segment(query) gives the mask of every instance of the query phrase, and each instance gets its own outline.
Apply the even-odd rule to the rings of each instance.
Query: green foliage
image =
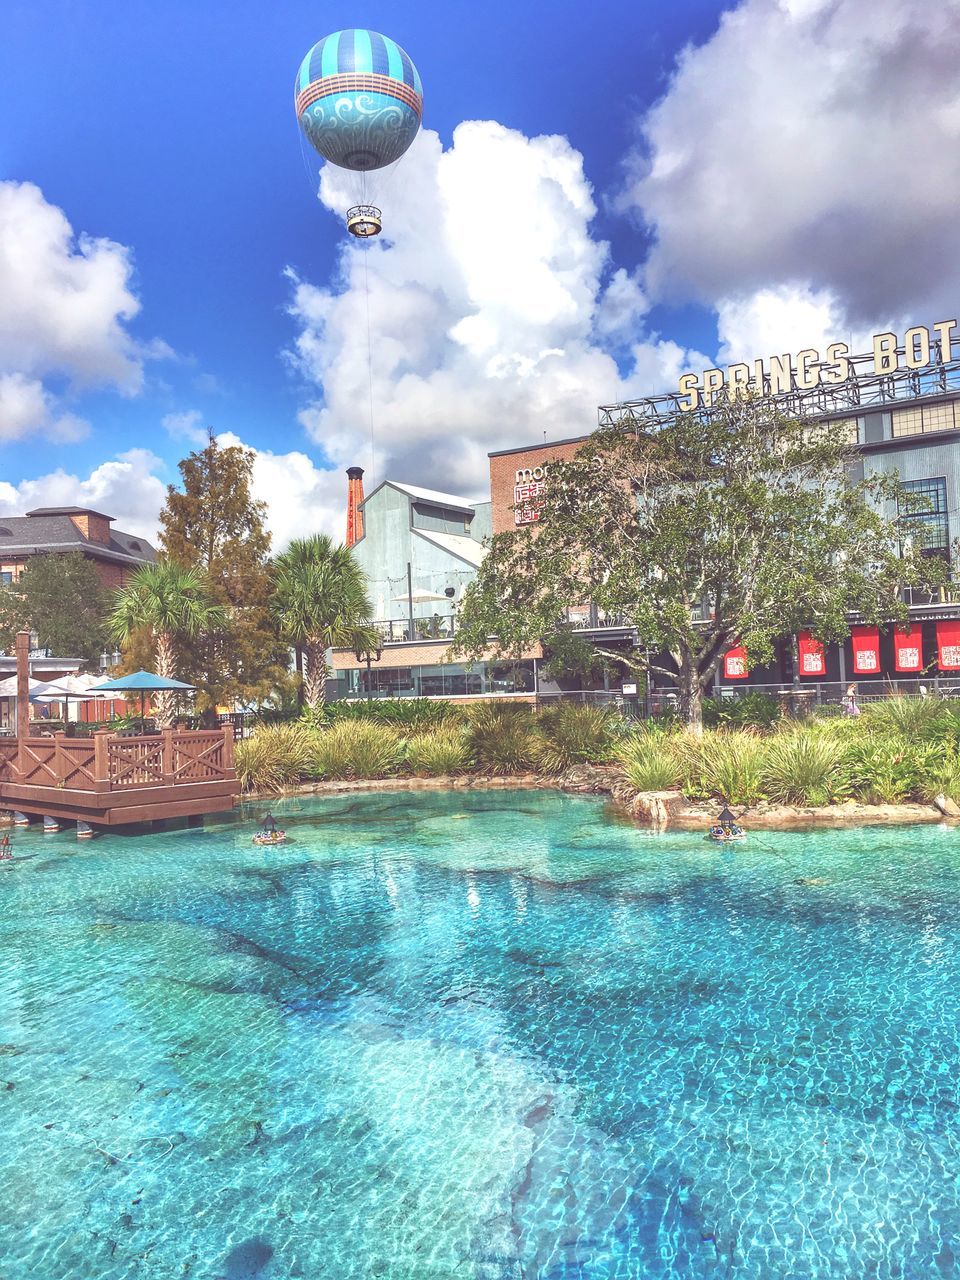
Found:
[[[770,800],[788,804],[826,805],[836,799],[843,786],[843,765],[846,753],[843,743],[834,736],[814,734],[802,730],[778,734],[765,742],[761,777],[764,792]]]
[[[170,486],[161,516],[160,548],[167,559],[194,570],[206,582],[211,601],[224,609],[224,620],[216,630],[206,629],[179,639],[180,667],[183,677],[197,686],[197,704],[200,711],[223,702],[247,702],[263,700],[282,677],[288,662],[287,647],[280,643],[268,606],[270,587],[268,561],[270,542],[264,523],[266,504],[253,498],[251,489],[254,452],[241,446],[220,447],[211,432],[207,445],[179,462],[182,491]]]
[[[14,623],[13,630],[28,629],[36,632],[39,644],[57,656],[83,658],[88,667],[96,667],[108,637],[107,622],[112,602],[112,593],[103,587],[94,564],[78,550],[63,554],[46,554],[30,557],[17,583],[5,590],[6,609],[0,610]]]
[[[313,758],[313,771],[315,776],[327,779],[372,779],[388,777],[399,772],[404,756],[403,741],[393,728],[373,722],[361,720],[345,720],[316,735],[314,739]]]
[[[764,795],[761,779],[764,756],[764,741],[757,736],[743,731],[717,732],[701,737],[686,735],[676,738],[676,747],[682,770],[685,792],[692,796],[720,799],[729,804],[748,805],[756,803]]]
[[[936,697],[916,697],[896,696],[865,706],[861,719],[869,730],[898,736],[912,741],[938,738],[943,732],[951,727],[954,717],[949,711],[946,700]]]
[[[599,763],[610,759],[613,746],[615,718],[606,708],[563,702],[542,712],[536,717],[538,736],[532,759],[543,773],[559,773],[579,763]]]
[[[441,776],[461,774],[469,768],[471,762],[469,742],[465,730],[449,725],[444,727],[437,727],[415,734],[407,741],[406,760],[408,768],[415,774],[431,776]]]
[[[617,758],[622,765],[627,780],[640,791],[661,791],[679,786],[681,771],[671,740],[666,734],[650,733],[640,733],[623,740],[617,748]]]
[[[260,728],[250,737],[236,744],[235,755],[237,774],[243,789],[278,793],[287,787],[295,785],[311,772],[313,765],[314,737],[298,725],[284,724]]]
[[[844,792],[870,804],[898,804],[908,800],[929,799],[935,792],[933,781],[941,773],[944,763],[943,749],[935,744],[914,743],[882,738],[860,739],[851,746],[842,770]]]
[[[534,766],[537,742],[533,729],[533,716],[528,704],[503,702],[476,703],[468,708],[468,739],[472,756],[480,771],[499,775],[523,772]]]
[[[703,699],[703,724],[708,727],[752,727],[770,729],[778,722],[782,713],[778,699],[759,691],[749,691],[732,698],[714,697]]]
[[[452,723],[462,723],[464,718],[461,708],[447,701],[424,698],[408,699],[378,699],[350,702],[340,701],[327,704],[322,712],[309,708],[304,714],[313,720],[329,724],[347,720],[368,720],[388,725],[402,731],[419,732],[434,727],[440,727]]]

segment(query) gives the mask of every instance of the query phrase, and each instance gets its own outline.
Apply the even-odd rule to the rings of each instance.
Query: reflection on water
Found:
[[[2,1280],[153,1277],[385,1277],[389,1280],[637,1280],[641,1278],[920,1277],[960,1275],[960,1045],[960,832],[944,828],[758,836],[730,851],[691,835],[655,836],[609,818],[600,802],[545,793],[358,795],[292,803],[282,817],[291,842],[277,849],[253,848],[250,823],[78,844],[73,835],[16,834],[14,863],[0,865],[0,1068]]]

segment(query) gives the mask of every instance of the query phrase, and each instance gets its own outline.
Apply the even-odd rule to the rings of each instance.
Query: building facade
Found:
[[[0,581],[8,584],[17,580],[31,557],[42,554],[81,552],[94,566],[103,585],[111,589],[121,588],[136,570],[156,560],[156,549],[144,539],[112,528],[113,517],[82,507],[36,508],[22,517],[0,517]]]

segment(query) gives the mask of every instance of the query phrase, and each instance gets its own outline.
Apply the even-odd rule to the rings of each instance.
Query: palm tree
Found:
[[[345,545],[335,545],[329,536],[319,534],[295,541],[275,560],[272,611],[278,623],[281,636],[287,643],[303,647],[306,660],[304,686],[307,705],[315,708],[325,701],[327,673],[326,650],[331,647],[371,647],[371,608],[363,572]]]
[[[148,630],[155,645],[156,674],[170,678],[176,677],[175,641],[179,637],[194,637],[222,626],[226,620],[225,610],[211,599],[208,587],[201,575],[170,560],[160,560],[137,571],[119,592],[108,625],[112,637],[125,647],[137,632]],[[173,693],[160,693],[156,699],[157,717],[160,724],[166,726],[173,720]]]

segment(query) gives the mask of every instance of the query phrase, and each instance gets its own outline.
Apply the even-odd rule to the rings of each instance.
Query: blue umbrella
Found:
[[[175,690],[193,690],[196,686],[142,670],[137,672],[92,686],[88,692],[94,693],[112,691],[140,693],[141,724],[141,733],[144,726],[144,696],[146,692],[155,692]]]

